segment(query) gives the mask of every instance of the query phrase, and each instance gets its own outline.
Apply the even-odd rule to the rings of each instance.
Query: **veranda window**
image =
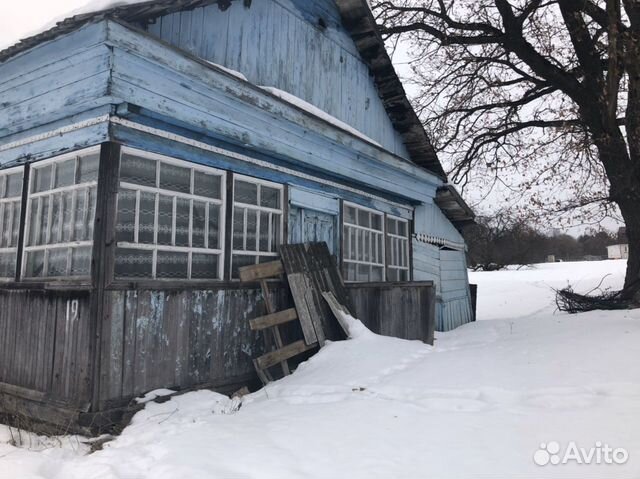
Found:
[[[383,213],[356,205],[345,203],[344,207],[343,232],[344,254],[343,252],[344,276],[346,281],[384,281],[385,271],[384,226],[384,217]]]
[[[14,278],[16,273],[17,251],[20,223],[23,177],[24,167],[18,167],[5,170],[0,172],[0,277],[5,278]]]
[[[223,279],[224,204],[225,200],[225,172],[183,161],[125,149],[121,159],[116,232],[117,244],[115,272],[116,278],[189,279]]]
[[[238,278],[238,267],[271,261],[277,258],[283,232],[283,186],[242,176],[234,176],[233,240],[232,263],[232,277]]]
[[[27,207],[26,245],[24,249],[23,277],[32,278],[86,277],[90,275],[96,203],[99,157],[99,148],[36,163],[32,167],[29,180],[29,191]]]
[[[387,256],[388,260],[387,271],[387,279],[390,281],[408,281],[410,277],[409,272],[409,225],[408,220],[387,216]]]

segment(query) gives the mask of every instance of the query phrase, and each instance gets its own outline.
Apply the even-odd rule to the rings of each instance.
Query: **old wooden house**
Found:
[[[211,386],[224,389],[243,384],[254,375],[251,359],[258,340],[245,323],[262,307],[259,288],[237,282],[238,267],[276,259],[280,244],[325,240],[339,264],[344,280],[351,284],[433,282],[437,299],[437,330],[448,330],[473,320],[461,226],[474,216],[447,180],[430,141],[407,99],[365,0],[157,0],[123,5],[73,17],[0,53],[0,409],[59,422],[96,420],[91,414],[116,409],[140,394],[159,387]]]

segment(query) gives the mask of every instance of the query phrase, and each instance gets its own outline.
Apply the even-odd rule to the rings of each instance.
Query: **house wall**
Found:
[[[171,14],[159,18],[146,27],[152,34],[199,57],[242,73],[253,84],[278,88],[303,99],[360,131],[396,154],[408,158],[408,154],[401,138],[391,124],[367,67],[361,59],[349,34],[343,27],[337,7],[332,0],[262,0],[252,2],[248,9],[241,0],[233,2],[228,10],[223,11],[216,5]],[[324,29],[319,24],[321,20],[327,25]]]
[[[43,411],[38,406],[50,405],[46,419],[62,422],[76,420],[79,412],[88,410],[91,403],[92,371],[93,366],[91,337],[95,332],[90,316],[90,291],[70,288],[65,291],[47,291],[37,285],[30,289],[12,290],[0,289],[0,407],[0,411],[45,418]],[[63,414],[55,407],[64,407],[77,413]],[[32,401],[29,406],[15,400],[17,396]],[[7,397],[1,393],[9,393],[16,396]]]
[[[435,205],[421,205],[415,209],[415,232],[448,241],[450,246],[425,243],[414,238],[413,243],[413,254],[414,280],[428,280],[435,281],[438,301],[438,310],[436,316],[436,329],[440,331],[448,331],[473,320],[473,310],[471,304],[467,266],[464,249],[454,250],[451,246],[458,246],[464,248],[464,238],[446,218],[440,209]]]
[[[18,144],[28,138],[106,113],[110,110],[108,92],[111,63],[111,52],[106,43],[106,23],[88,26],[68,35],[44,44],[0,64],[0,165],[31,153],[31,146]],[[90,125],[85,128],[81,135],[76,135],[72,144],[83,145],[98,143],[106,138],[106,129],[96,125]],[[49,142],[38,152],[46,156],[56,153],[63,147],[60,143]],[[16,147],[9,149],[7,145],[18,142]]]
[[[264,351],[263,336],[250,330],[248,320],[266,314],[261,292],[257,285],[242,287],[235,285],[220,286],[213,283],[207,286],[185,287],[181,289],[163,287],[158,283],[154,289],[117,287],[108,291],[104,300],[109,310],[103,323],[99,411],[125,405],[133,398],[158,388],[186,388],[205,385],[232,392],[256,378],[252,360]],[[289,307],[289,300],[284,289],[274,284],[272,300],[279,308]]]

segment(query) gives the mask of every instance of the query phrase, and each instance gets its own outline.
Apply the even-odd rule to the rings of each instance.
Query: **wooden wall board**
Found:
[[[314,327],[318,340],[321,346],[326,338],[333,341],[344,339],[345,335],[328,305],[322,296],[323,292],[331,291],[339,302],[349,307],[350,301],[341,277],[328,249],[327,244],[323,243],[310,243],[281,246],[281,256],[299,316],[308,314]]]

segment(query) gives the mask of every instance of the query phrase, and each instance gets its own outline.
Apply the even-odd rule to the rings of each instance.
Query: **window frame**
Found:
[[[24,241],[22,245],[22,258],[20,268],[20,280],[30,282],[71,281],[90,281],[92,274],[91,269],[87,275],[75,275],[51,276],[45,275],[38,277],[26,275],[29,251],[44,251],[43,271],[48,271],[49,250],[67,248],[70,252],[73,248],[90,247],[92,260],[95,235],[95,223],[97,211],[97,191],[100,180],[99,169],[101,150],[101,145],[96,145],[31,163],[28,174],[26,198],[23,190],[23,207],[26,211],[24,225]],[[31,224],[31,199],[54,195],[67,191],[72,191],[91,188],[96,187],[96,209],[93,213],[93,237],[89,240],[65,242],[35,246],[26,246],[29,240]],[[51,164],[55,165],[71,159],[94,155],[98,154],[98,176],[96,180],[78,184],[50,189],[45,191],[33,193],[31,191],[36,171]],[[51,186],[55,181],[57,167],[53,167],[51,177]],[[72,254],[67,255],[67,271],[70,271]],[[53,208],[48,209],[48,227],[51,223]],[[73,175],[77,175],[77,160]]]
[[[120,195],[121,189],[136,192],[136,199],[134,229],[134,240],[138,239],[139,232],[140,204],[140,192],[154,193],[156,195],[154,217],[154,244],[116,241],[114,251],[114,268],[113,275],[114,281],[127,283],[147,281],[170,282],[174,281],[203,282],[221,282],[225,280],[226,242],[226,231],[227,179],[229,172],[225,170],[177,158],[125,146],[121,148],[119,159],[121,164],[124,155],[127,154],[155,161],[159,165],[163,163],[191,170],[190,185],[190,191],[194,190],[195,170],[208,174],[214,174],[220,177],[220,199],[202,196],[195,194],[160,188],[160,180],[161,170],[160,165],[156,167],[156,187],[125,182],[120,179],[121,167],[118,168],[117,189],[114,228],[117,227]],[[209,215],[209,204],[213,203],[220,208],[219,229],[219,248],[204,248],[189,246],[158,245],[159,199],[161,195],[173,197],[173,209],[175,213],[177,199],[189,200],[190,206],[188,238],[190,245],[193,241],[193,202],[197,201],[208,205],[205,211],[205,224],[208,225]],[[152,275],[147,277],[118,277],[115,271],[115,262],[119,249],[130,249],[144,251],[152,251]],[[166,252],[188,253],[187,278],[157,278],[157,257],[159,252]],[[205,254],[218,257],[218,278],[192,278],[193,254]],[[176,219],[174,214],[173,219],[172,236],[175,243],[176,227]],[[204,234],[206,245],[209,240],[208,234]],[[118,232],[114,231],[115,238]]]
[[[411,254],[410,250],[411,240],[411,224],[410,220],[393,215],[385,214],[385,226],[386,230],[385,239],[387,246],[388,255],[385,257],[386,261],[386,271],[387,269],[386,277],[389,278],[388,270],[392,269],[396,270],[407,271],[407,281],[411,281]],[[391,257],[393,249],[389,243],[392,238],[407,242],[406,253],[406,267],[399,266],[391,264]],[[406,224],[407,235],[405,236],[390,233],[386,223],[389,219]]]
[[[20,195],[16,197],[6,198],[0,198],[0,210],[2,213],[0,216],[0,221],[3,221],[5,205],[17,202],[20,204],[20,217],[18,218],[17,229],[18,238],[15,247],[0,247],[0,254],[11,253],[15,253],[16,259],[14,266],[14,274],[11,276],[0,276],[0,282],[11,282],[15,280],[19,270],[21,271],[19,253],[21,250],[20,237],[23,227],[21,219],[22,213],[25,207],[24,202],[24,190],[26,170],[25,165],[21,165],[0,170],[0,177],[5,178],[20,171],[22,172],[22,182]],[[2,184],[6,192],[6,179]],[[11,221],[13,226],[14,220],[12,211]],[[3,226],[0,223],[0,228]]]
[[[266,212],[280,214],[280,244],[286,244],[285,231],[285,215],[288,214],[285,202],[285,191],[286,185],[250,176],[233,173],[231,177],[231,218],[230,223],[229,278],[232,280],[239,280],[233,277],[233,260],[234,256],[255,256],[259,260],[264,257],[270,257],[276,260],[280,256],[278,252],[273,253],[269,252],[238,250],[234,250],[234,238],[235,212],[236,206],[246,209],[251,209],[260,212]],[[258,185],[262,185],[279,190],[279,195],[280,209],[277,209],[239,202],[236,202],[236,180]],[[257,214],[257,218],[256,229],[257,233],[256,240],[256,248],[259,249],[260,214]],[[243,235],[243,242],[246,248],[247,237],[246,218],[245,212],[244,230]],[[270,234],[268,242],[273,241]],[[258,201],[260,197],[260,193],[258,188]]]
[[[342,220],[342,227],[341,232],[343,240],[342,251],[342,273],[345,278],[345,282],[353,283],[364,282],[356,280],[347,280],[345,269],[347,264],[363,265],[371,267],[382,267],[382,277],[381,282],[387,282],[387,261],[386,257],[387,253],[386,229],[386,214],[373,208],[368,207],[355,203],[347,201],[343,201],[341,210]],[[348,243],[346,242],[350,241],[350,236],[345,234],[345,228],[351,228],[357,229],[371,232],[382,235],[382,251],[381,253],[382,263],[375,263],[358,260],[347,259]],[[382,229],[380,230],[347,222],[345,211],[347,207],[354,208],[356,211],[361,210],[375,214],[381,217],[381,221]],[[356,248],[356,257],[358,252]]]

